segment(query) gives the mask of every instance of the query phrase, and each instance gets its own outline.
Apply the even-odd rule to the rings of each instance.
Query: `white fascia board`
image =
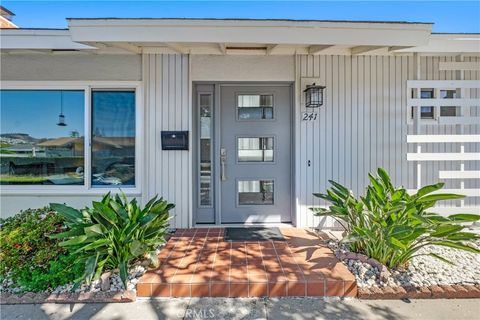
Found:
[[[110,42],[185,43],[254,43],[326,45],[367,45],[390,46],[418,46],[427,44],[431,30],[431,24],[383,23],[366,23],[303,21],[211,20],[163,19],[69,19],[69,26],[71,34],[73,40],[79,42]]]
[[[0,49],[5,50],[14,50],[16,49],[25,50],[96,50],[97,48],[72,41],[69,30],[61,30],[17,29],[0,29]]]
[[[480,34],[432,34],[429,39],[428,44],[415,47],[397,50],[394,52],[408,52],[431,53],[475,53],[480,54]]]

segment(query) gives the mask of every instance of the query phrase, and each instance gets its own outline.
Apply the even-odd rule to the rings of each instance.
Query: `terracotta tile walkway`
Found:
[[[193,229],[179,229],[170,239],[159,255],[160,267],[149,271],[139,280],[137,287],[137,295],[141,297],[250,297],[273,296],[357,296],[357,289],[355,278],[327,247],[321,245],[321,239],[314,233],[305,229],[289,228],[281,229],[286,241],[227,242],[223,238],[224,228],[197,228]]]

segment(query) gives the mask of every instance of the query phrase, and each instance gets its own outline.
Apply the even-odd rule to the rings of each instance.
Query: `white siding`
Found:
[[[296,59],[296,80],[299,84],[302,77],[319,78],[321,84],[326,85],[325,100],[324,106],[317,110],[319,117],[315,122],[305,122],[297,117],[296,122],[298,136],[296,178],[297,188],[297,226],[335,227],[333,219],[314,217],[308,208],[314,206],[322,206],[326,203],[314,197],[311,193],[327,191],[329,179],[337,181],[351,188],[355,194],[362,194],[368,182],[368,172],[375,172],[378,167],[383,167],[389,171],[395,184],[411,188],[415,188],[414,173],[414,164],[406,161],[407,150],[413,153],[413,145],[407,146],[406,135],[413,133],[413,125],[406,122],[410,111],[406,106],[407,93],[406,88],[407,80],[413,80],[415,72],[414,58],[409,56],[316,56],[299,55]],[[455,57],[421,57],[421,80],[441,80],[456,79],[459,75],[452,71],[439,71],[439,62],[455,61]],[[458,170],[460,166],[452,163],[440,163],[436,161],[424,165],[422,184],[439,182],[439,170]],[[435,124],[423,126],[424,134],[455,134],[455,126]],[[429,144],[421,152],[450,152],[457,151],[452,144]],[[479,79],[479,71],[465,71],[465,80]],[[465,134],[479,134],[480,125],[472,125],[465,130]],[[478,152],[480,144],[471,144],[466,148],[466,152]],[[466,163],[465,170],[478,170],[478,162]],[[479,188],[479,181],[473,180],[466,183],[465,188]],[[451,178],[446,184],[446,188],[459,188]],[[297,115],[305,110],[297,98]],[[479,205],[474,198],[466,200],[466,205]],[[478,97],[478,90],[472,90],[471,97]],[[466,61],[476,61],[476,57],[465,57]],[[312,167],[307,166],[308,159],[312,162]],[[472,114],[480,110],[472,108]],[[297,86],[297,95],[302,94]]]
[[[187,228],[190,223],[192,190],[191,151],[161,151],[161,131],[182,130],[188,130],[191,134],[192,120],[192,111],[190,107],[189,57],[185,55],[173,54],[143,54],[143,61],[144,100],[145,106],[145,166],[146,170],[145,187],[145,200],[157,194],[176,204],[176,208],[171,212],[174,216],[171,226]]]

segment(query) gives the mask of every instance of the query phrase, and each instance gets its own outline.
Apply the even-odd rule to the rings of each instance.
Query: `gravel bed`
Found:
[[[438,246],[431,246],[422,248],[418,253],[436,253],[450,260],[454,265],[441,261],[431,256],[420,256],[413,258],[406,270],[389,270],[385,273],[381,273],[378,267],[372,266],[372,264],[357,258],[349,259],[349,257],[356,254],[349,253],[345,246],[337,241],[330,241],[328,245],[355,276],[359,287],[381,287],[412,286],[419,287],[424,286],[441,285],[464,284],[469,285],[480,284],[480,254],[476,254],[456,249]],[[470,243],[480,249],[480,242]]]

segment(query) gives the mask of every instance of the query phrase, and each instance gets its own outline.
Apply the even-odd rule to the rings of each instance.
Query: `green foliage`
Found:
[[[478,235],[463,231],[465,226],[458,223],[480,221],[480,216],[472,214],[457,214],[445,217],[427,211],[439,201],[463,198],[463,196],[454,194],[437,193],[445,184],[440,183],[423,187],[415,194],[409,195],[403,187],[398,188],[394,187],[388,174],[384,169],[378,168],[378,176],[369,175],[370,184],[367,188],[365,196],[357,199],[349,189],[333,181],[329,181],[333,186],[324,194],[313,194],[331,203],[330,208],[310,208],[316,216],[330,216],[334,218],[344,227],[348,234],[344,241],[349,243],[351,251],[361,252],[375,259],[391,268],[404,267],[414,256],[423,255],[417,251],[428,245],[439,245],[479,253],[479,250],[465,243],[465,241],[480,239]],[[443,261],[449,261],[445,257],[429,254]]]
[[[120,276],[126,288],[129,264],[136,258],[147,256],[153,264],[157,264],[155,250],[160,245],[164,243],[168,225],[169,211],[175,206],[155,197],[148,202],[142,210],[138,205],[135,198],[129,202],[124,194],[112,196],[108,192],[100,202],[93,202],[91,208],[80,211],[62,204],[51,204],[51,207],[64,217],[68,227],[67,231],[51,236],[57,239],[65,239],[60,245],[79,255],[77,261],[85,264],[84,274],[77,282],[84,280],[88,283],[93,279],[99,278],[103,271],[118,268]]]
[[[63,218],[48,208],[34,210],[30,209],[22,212],[14,216],[1,221],[0,236],[0,277],[2,281],[8,275],[13,281],[16,286],[22,287],[27,291],[41,291],[61,285],[72,281],[81,274],[81,265],[76,264],[74,257],[58,244],[58,240],[50,239],[49,236],[60,231],[63,225]]]

